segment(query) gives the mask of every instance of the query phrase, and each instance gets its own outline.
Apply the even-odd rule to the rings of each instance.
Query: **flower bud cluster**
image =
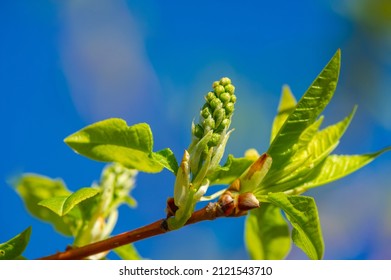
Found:
[[[193,126],[192,133],[196,138],[200,139],[202,138],[211,131],[213,133],[208,143],[208,147],[214,147],[219,143],[222,132],[229,127],[234,109],[234,105],[236,101],[235,88],[232,84],[230,78],[225,77],[213,83],[213,91],[208,92],[205,96],[205,103],[200,112],[200,123]]]

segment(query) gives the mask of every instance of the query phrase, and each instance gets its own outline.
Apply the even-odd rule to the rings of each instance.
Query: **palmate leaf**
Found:
[[[291,242],[288,225],[286,221],[282,216],[280,208],[268,203],[262,203],[260,208],[250,211],[246,219],[245,228],[245,242],[248,253],[249,252],[251,259],[273,260],[277,260],[285,258],[291,247]]]
[[[0,244],[0,260],[13,260],[20,259],[23,252],[27,246],[30,238],[31,232],[31,227],[28,227],[27,229],[22,232],[11,239],[4,243]]]
[[[324,245],[317,208],[313,198],[304,196],[288,195],[284,193],[272,193],[268,195],[267,200],[274,205],[282,209],[293,226],[292,235],[292,239],[295,244],[306,253],[309,258],[314,259],[320,259],[323,257],[324,249]]]
[[[157,152],[153,152],[153,140],[152,133],[148,124],[144,123],[136,124],[132,126],[128,126],[124,120],[116,118],[112,118],[92,124],[65,138],[64,142],[70,146],[74,151],[87,157],[96,160],[106,162],[118,162],[128,168],[145,172],[156,173],[162,171],[163,167],[175,173],[177,168],[176,160],[171,150],[167,149]]]

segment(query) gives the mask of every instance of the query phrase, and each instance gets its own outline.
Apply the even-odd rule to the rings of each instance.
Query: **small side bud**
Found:
[[[247,211],[252,209],[259,208],[260,205],[258,201],[253,193],[243,193],[239,195],[238,200],[238,207],[240,211]]]

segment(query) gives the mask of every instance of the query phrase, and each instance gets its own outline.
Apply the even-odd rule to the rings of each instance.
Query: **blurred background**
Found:
[[[66,136],[93,122],[112,117],[124,118],[129,124],[148,121],[154,134],[154,151],[170,147],[179,159],[190,141],[190,126],[203,103],[203,95],[209,91],[213,81],[227,75],[235,83],[238,100],[232,125],[235,129],[226,150],[239,158],[248,147],[263,152],[268,148],[271,124],[276,111],[282,86],[288,84],[298,100],[338,48],[342,48],[342,64],[340,80],[335,96],[325,112],[325,125],[340,121],[357,103],[358,111],[336,152],[341,154],[370,153],[391,144],[391,4],[390,0],[278,1],[151,1],[98,0],[36,1],[0,1],[0,112],[1,116],[0,207],[0,242],[4,242],[31,225],[33,229],[30,243],[24,254],[27,258],[37,258],[63,249],[73,241],[56,233],[52,227],[30,216],[8,180],[24,172],[33,172],[55,178],[63,178],[69,189],[76,190],[98,180],[104,164],[92,161],[76,154],[62,142]],[[341,180],[306,193],[316,198],[326,246],[325,259],[391,259],[391,153],[383,155],[365,168]],[[243,242],[244,217],[202,223],[136,243],[136,247],[143,257],[153,259],[248,259]],[[157,175],[140,174],[133,194],[138,202],[138,208],[121,207],[119,221],[114,233],[118,233],[147,224],[163,217],[166,198],[172,195],[174,177],[169,171]],[[295,246],[288,259],[307,259]]]

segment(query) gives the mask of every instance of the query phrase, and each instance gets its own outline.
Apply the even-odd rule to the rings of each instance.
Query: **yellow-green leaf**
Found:
[[[74,225],[74,221],[70,220],[65,221],[60,217],[48,209],[37,205],[40,201],[57,196],[69,196],[71,193],[66,187],[63,181],[59,179],[55,179],[33,174],[24,174],[16,183],[15,188],[23,200],[27,208],[32,215],[42,220],[50,223],[54,226],[56,230],[66,235],[73,235],[71,230]]]
[[[268,201],[274,205],[282,209],[293,226],[292,233],[292,239],[295,244],[306,253],[309,258],[314,259],[320,259],[323,257],[324,249],[324,245],[318,213],[314,199],[310,197],[291,195],[290,196],[283,193],[272,193],[268,195]]]
[[[116,118],[112,118],[98,122],[88,126],[69,136],[64,140],[74,151],[87,157],[98,161],[109,162],[116,162],[120,163],[126,167],[132,169],[136,169],[140,171],[153,173],[160,172],[165,167],[172,171],[176,171],[172,161],[172,155],[166,152],[155,153],[152,151],[153,147],[153,140],[152,133],[148,124],[144,123],[136,124],[132,126],[128,126],[124,120]]]
[[[289,234],[289,229],[286,220],[282,217],[280,208],[268,203],[263,203],[259,208],[250,211],[246,219],[245,226],[245,242],[248,253],[249,252],[251,259],[264,260],[277,260],[284,259],[290,250],[291,246],[291,240]]]
[[[289,86],[285,85],[282,90],[282,92],[278,109],[278,112],[273,122],[272,130],[271,135],[271,141],[269,142],[272,142],[286,120],[288,118],[289,114],[291,114],[295,108],[297,102],[290,89]]]
[[[297,104],[294,110],[289,115],[271,144],[268,150],[268,154],[272,157],[273,161],[272,169],[278,169],[291,158],[295,151],[293,147],[298,141],[299,137],[305,129],[315,122],[319,115],[330,101],[334,93],[338,80],[340,65],[340,53],[339,49],[333,57],[312,84]]]
[[[28,243],[30,238],[31,232],[31,227],[29,227],[21,233],[4,243],[0,244],[0,260],[13,260],[21,258],[21,255],[27,246]]]
[[[57,196],[49,198],[39,202],[38,204],[49,209],[61,217],[67,214],[76,206],[83,201],[96,195],[100,192],[99,189],[93,188],[82,188],[68,196]]]

